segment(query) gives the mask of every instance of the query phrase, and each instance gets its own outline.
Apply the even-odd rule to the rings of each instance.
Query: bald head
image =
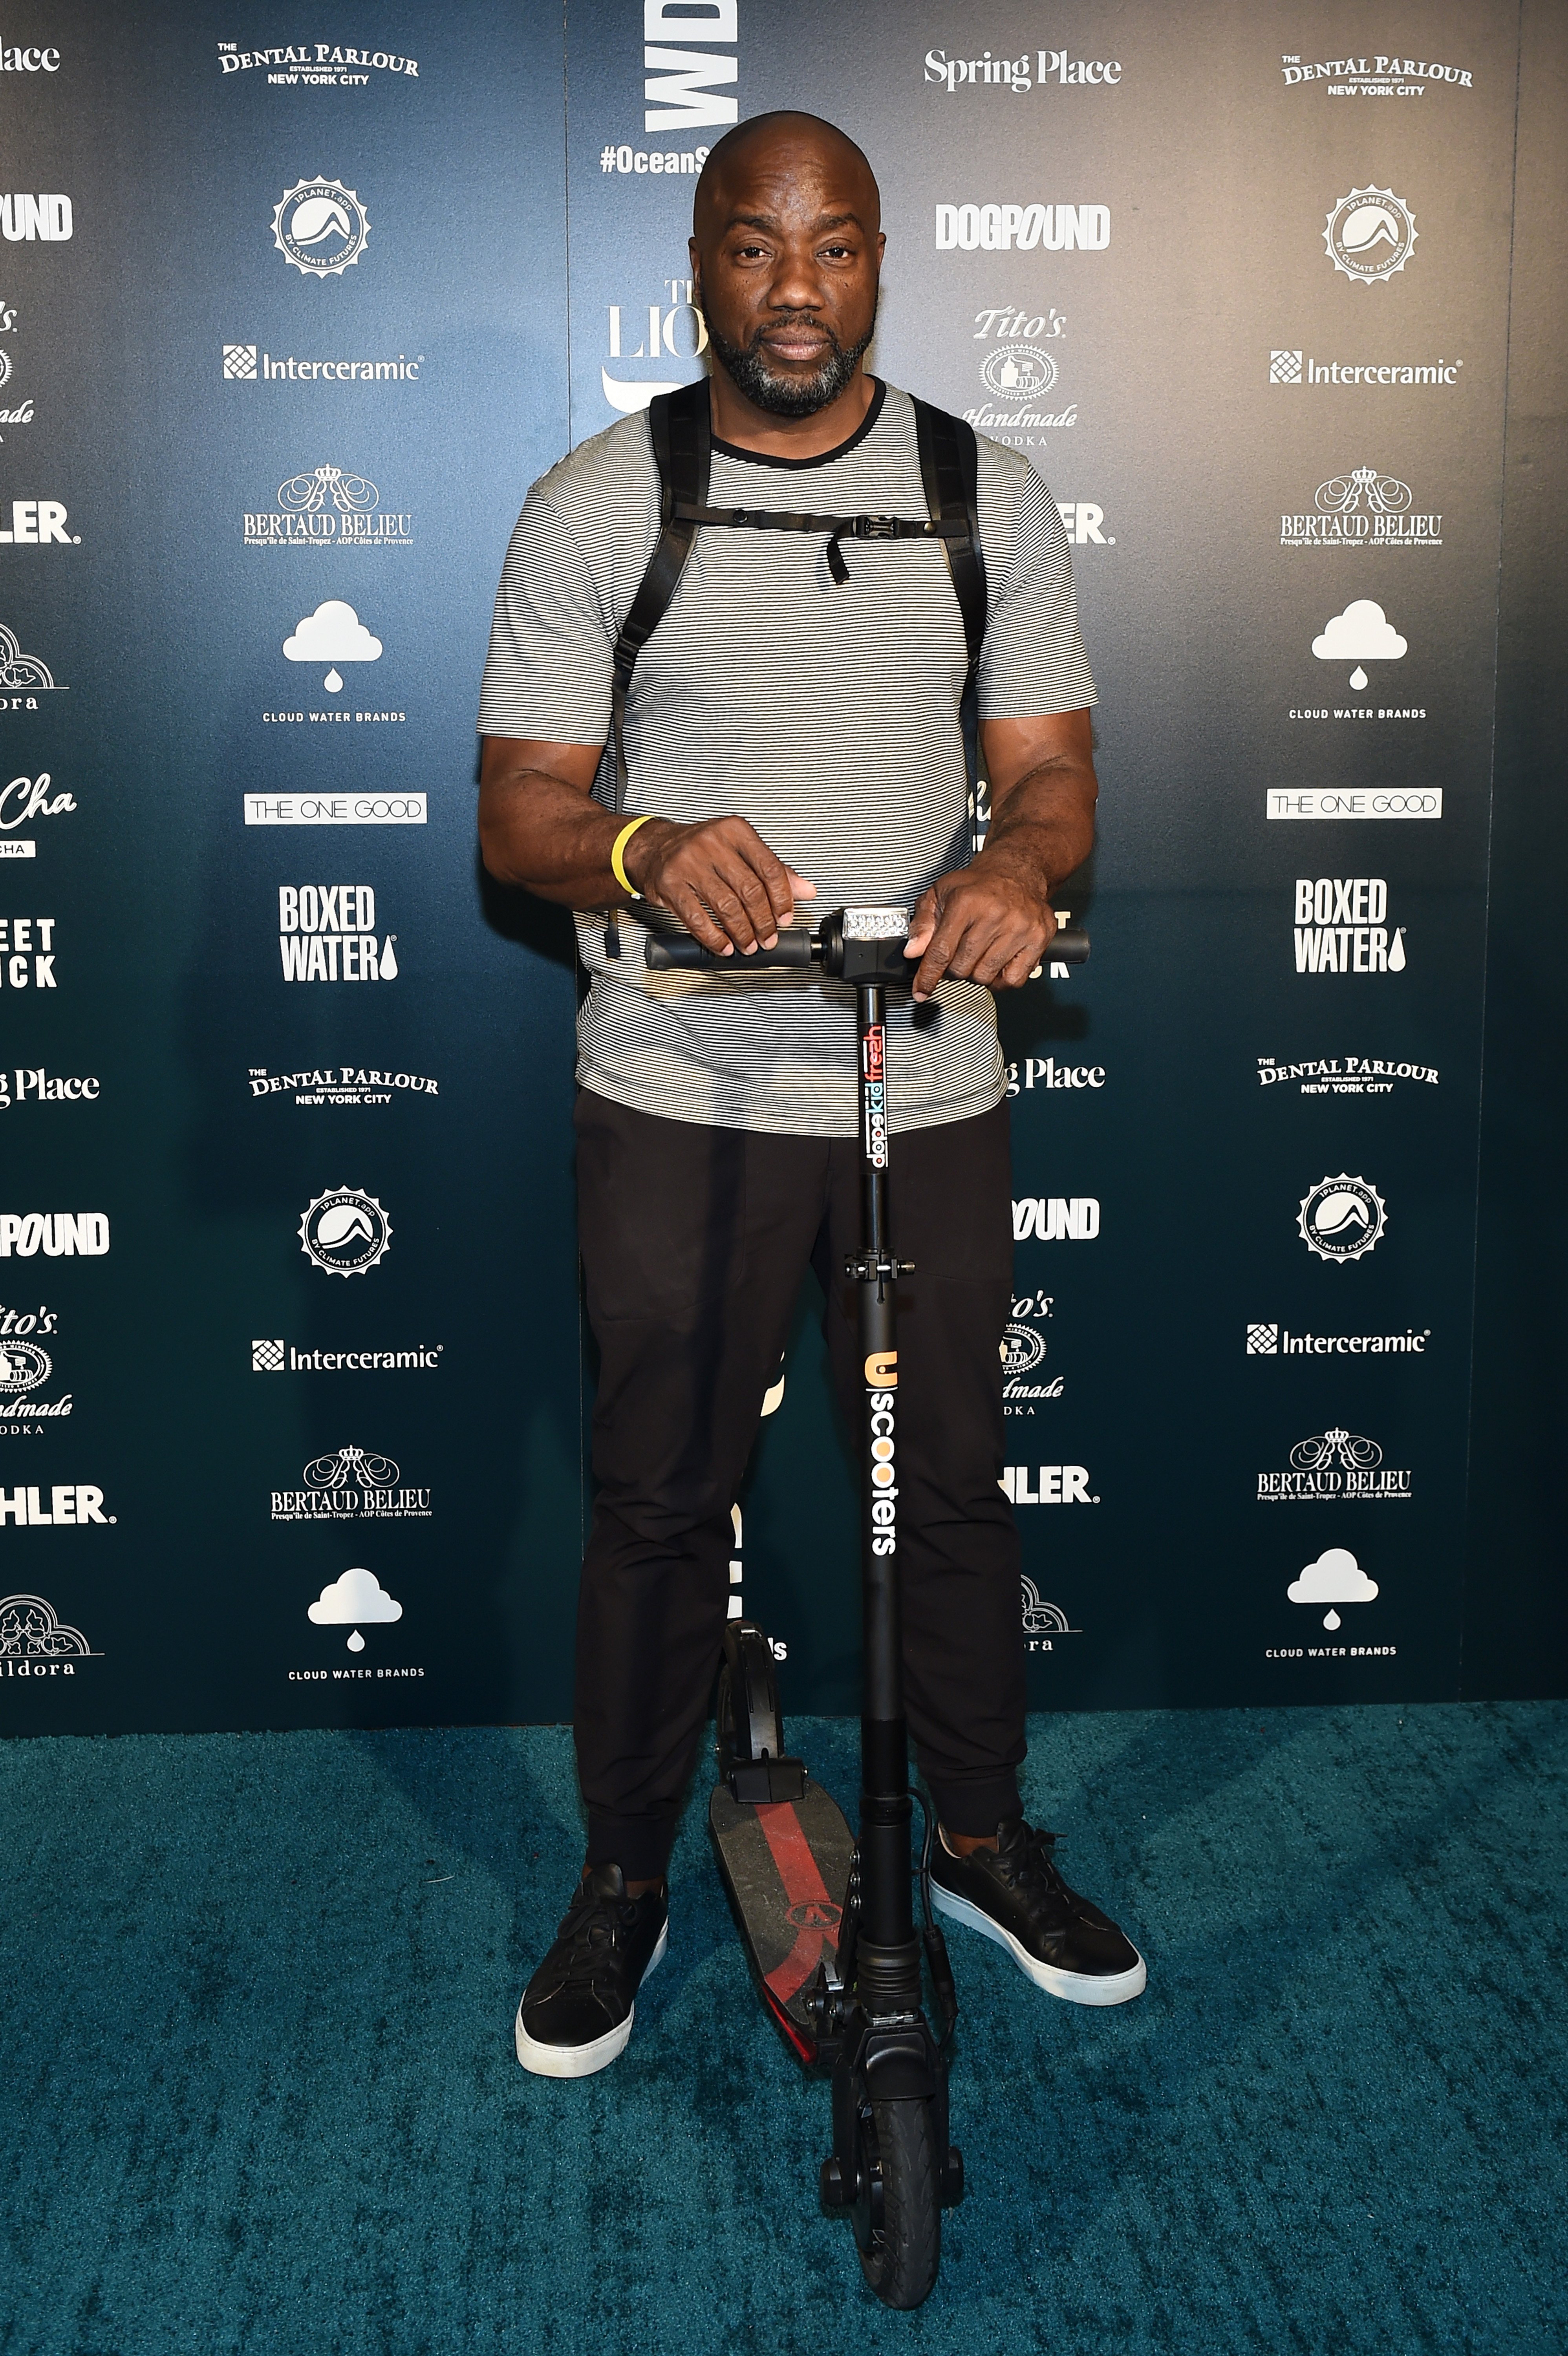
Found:
[[[711,150],[697,185],[691,250],[696,301],[705,318],[714,359],[747,403],[776,417],[804,420],[839,402],[849,391],[874,330],[883,241],[877,184],[864,152],[837,127],[808,113],[785,110],[752,118],[730,132]]]

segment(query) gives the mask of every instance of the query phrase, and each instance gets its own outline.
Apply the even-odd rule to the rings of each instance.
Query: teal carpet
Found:
[[[1036,1995],[994,1947],[953,1933],[963,2019],[952,2090],[970,2197],[948,2225],[942,2282],[918,2314],[893,2316],[863,2292],[847,2228],[817,2214],[813,2185],[827,2131],[826,2089],[800,2081],[755,2003],[694,1807],[677,1859],[670,1958],[649,1984],[631,2049],[607,2074],[573,2087],[528,2079],[510,2054],[515,1995],[563,1906],[579,1850],[567,1738],[556,1730],[16,1741],[0,1748],[5,1848],[0,2347],[19,2356],[489,2356],[490,2351],[672,2356],[905,2349],[975,2356],[1462,2351],[1560,2356],[1568,2349],[1565,1704],[1117,1715],[1034,1723],[1031,1810],[1069,1836],[1069,1877],[1117,1912],[1149,1955],[1150,1992],[1116,2012],[1082,2011]],[[854,1789],[852,1729],[797,1721],[806,1756],[843,1798]]]

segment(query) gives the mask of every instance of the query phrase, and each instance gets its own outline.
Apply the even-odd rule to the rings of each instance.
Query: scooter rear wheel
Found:
[[[940,2266],[941,2218],[937,2153],[932,2141],[929,2105],[920,2099],[875,2101],[863,2126],[865,2176],[870,2208],[868,2236],[857,2231],[862,2268],[868,2285],[886,2305],[904,2311],[919,2307],[935,2285]]]

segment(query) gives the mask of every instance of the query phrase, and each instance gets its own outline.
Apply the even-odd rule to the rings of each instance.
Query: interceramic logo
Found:
[[[370,220],[356,193],[337,179],[302,180],[285,192],[273,211],[274,241],[285,259],[305,274],[318,276],[339,275],[360,258],[370,233]]]
[[[1337,270],[1361,285],[1389,279],[1405,267],[1418,236],[1409,207],[1390,189],[1354,187],[1329,209],[1324,234],[1326,248]]]

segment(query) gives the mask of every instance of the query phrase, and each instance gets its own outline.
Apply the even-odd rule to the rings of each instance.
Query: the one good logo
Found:
[[[0,1526],[11,1522],[20,1526],[112,1526],[118,1517],[102,1513],[104,1493],[99,1486],[84,1483],[52,1485],[47,1492],[50,1503],[46,1509],[41,1500],[46,1493],[40,1486],[18,1486],[9,1491],[0,1486]]]
[[[1347,1055],[1343,1057],[1305,1059],[1299,1062],[1279,1061],[1272,1057],[1258,1057],[1258,1079],[1264,1088],[1295,1083],[1302,1097],[1336,1095],[1391,1096],[1401,1080],[1439,1086],[1437,1068],[1409,1062]]]
[[[8,241],[67,241],[73,236],[73,211],[70,198],[61,194],[0,194],[0,232]]]
[[[32,1594],[12,1594],[0,1599],[0,1676],[74,1676],[77,1661],[99,1657],[80,1628],[60,1620],[53,1605],[45,1599]]]
[[[1408,643],[1387,618],[1382,607],[1371,599],[1356,599],[1327,621],[1323,631],[1312,641],[1312,651],[1320,660],[1354,663],[1348,683],[1359,692],[1369,683],[1363,665],[1368,661],[1401,660],[1408,650]]]
[[[1027,1198],[1012,1202],[1014,1241],[1035,1239],[1044,1241],[1095,1239],[1101,1232],[1101,1205],[1098,1198]]]
[[[342,600],[328,599],[298,622],[294,632],[283,642],[283,653],[292,662],[328,663],[323,687],[328,693],[340,693],[344,683],[337,665],[376,661],[383,652],[382,643],[361,624],[354,607]]]
[[[1431,1329],[1411,1329],[1389,1334],[1326,1335],[1309,1333],[1296,1333],[1276,1323],[1258,1323],[1246,1325],[1246,1355],[1424,1355],[1431,1337]]]
[[[939,203],[935,208],[935,245],[937,251],[1030,252],[1034,250],[1101,252],[1108,248],[1112,233],[1112,213],[1106,204],[1035,203]]]
[[[981,376],[989,389],[1002,397],[1029,400],[1047,393],[1058,380],[1058,365],[1052,355],[1036,347],[1022,344],[1008,344],[996,347],[981,364]]]
[[[358,792],[304,794],[246,794],[242,798],[245,826],[337,826],[355,824],[423,825],[426,822],[428,797],[424,792]],[[355,713],[356,722],[402,718],[403,714]],[[303,723],[306,715],[297,712],[285,717]],[[338,716],[312,712],[312,721]],[[269,715],[276,720],[286,715]]]
[[[1335,1426],[1299,1442],[1289,1451],[1289,1471],[1258,1473],[1258,1502],[1381,1502],[1408,1500],[1413,1492],[1412,1472],[1384,1466],[1382,1448],[1374,1440]]]
[[[1441,515],[1412,513],[1413,495],[1409,484],[1368,466],[1358,466],[1344,475],[1330,477],[1316,487],[1312,511],[1281,515],[1282,547],[1376,548],[1441,547]]]
[[[273,212],[274,241],[285,259],[303,273],[324,279],[357,262],[369,238],[370,220],[356,193],[338,180],[306,179],[286,190]]]
[[[303,1251],[323,1271],[346,1277],[361,1274],[378,1264],[389,1248],[392,1233],[391,1220],[377,1199],[360,1190],[341,1185],[313,1199],[303,1214],[298,1229]]]
[[[299,1489],[271,1493],[271,1517],[274,1521],[430,1518],[432,1490],[401,1485],[400,1467],[394,1460],[349,1444],[316,1459],[305,1466]]]
[[[1353,188],[1329,209],[1324,234],[1326,249],[1337,270],[1359,284],[1387,280],[1405,267],[1418,236],[1409,207],[1390,189]]]
[[[35,1389],[50,1377],[53,1363],[48,1353],[31,1342],[12,1337],[0,1338],[0,1394],[17,1396]]]
[[[347,1569],[338,1580],[324,1587],[317,1600],[307,1607],[307,1616],[316,1625],[351,1627],[346,1648],[356,1653],[364,1650],[365,1641],[360,1626],[396,1622],[403,1618],[403,1605],[380,1585],[374,1573],[360,1566]]]
[[[897,1552],[897,1502],[898,1494],[895,1461],[895,1396],[892,1387],[869,1392],[870,1476],[872,1494],[873,1555],[888,1558]],[[878,1360],[868,1357],[866,1365],[868,1370]]]
[[[1295,969],[1298,973],[1401,973],[1406,969],[1405,927],[1387,928],[1388,892],[1386,879],[1377,877],[1295,878],[1294,934]]]
[[[238,382],[273,381],[321,383],[418,381],[425,356],[400,354],[394,359],[377,359],[336,358],[302,359],[294,355],[274,356],[253,343],[235,343],[221,346],[221,371],[224,380]]]
[[[1101,1501],[1100,1495],[1089,1494],[1089,1470],[1079,1465],[1042,1465],[1037,1468],[1038,1488],[1032,1484],[1033,1467],[1005,1467],[1000,1477],[1000,1486],[1015,1505],[1089,1504],[1097,1505]]]
[[[0,1213],[0,1257],[32,1257],[41,1249],[46,1257],[102,1256],[110,1250],[110,1227],[108,1216],[102,1213]]]
[[[379,548],[412,544],[411,514],[381,509],[379,487],[368,478],[328,463],[289,478],[278,487],[275,510],[247,512],[243,518],[244,542],[249,547]]]
[[[1334,1177],[1326,1176],[1303,1197],[1298,1209],[1298,1231],[1312,1253],[1327,1262],[1341,1263],[1359,1259],[1373,1250],[1386,1230],[1387,1212],[1377,1188],[1363,1179],[1342,1173]]]
[[[38,691],[65,691],[59,689],[48,665],[36,656],[24,653],[14,632],[0,624],[0,697],[5,698],[0,709],[36,708],[35,700]]]
[[[1271,787],[1265,789],[1265,815],[1271,820],[1441,819],[1443,813],[1443,789],[1439,787],[1383,788],[1296,788]],[[1327,718],[1326,711],[1314,716]]]
[[[1398,388],[1454,386],[1465,361],[1439,357],[1423,361],[1319,362],[1301,348],[1271,349],[1269,357],[1269,382],[1280,386],[1358,386]]]
[[[1286,1590],[1289,1600],[1297,1604],[1328,1605],[1322,1625],[1335,1631],[1343,1623],[1335,1605],[1369,1603],[1378,1598],[1379,1585],[1361,1569],[1354,1554],[1343,1547],[1330,1547],[1305,1568]]]
[[[646,131],[677,131],[708,125],[733,125],[737,122],[738,99],[722,94],[723,86],[737,82],[738,56],[705,54],[689,44],[738,46],[738,0],[644,0]],[[686,46],[676,48],[662,45],[672,38]]]
[[[389,933],[377,939],[375,890],[368,884],[280,885],[279,890],[279,946],[284,979],[288,981],[392,980],[400,971],[394,947],[397,937]]]

